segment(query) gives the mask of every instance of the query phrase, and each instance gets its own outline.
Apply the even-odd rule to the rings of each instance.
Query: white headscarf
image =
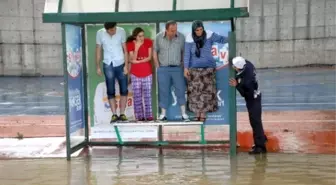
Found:
[[[246,63],[246,60],[242,57],[239,56],[234,58],[233,59],[232,61],[234,66],[239,69],[243,69]]]

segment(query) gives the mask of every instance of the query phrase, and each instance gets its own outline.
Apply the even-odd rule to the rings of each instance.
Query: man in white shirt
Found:
[[[96,40],[96,65],[97,73],[100,77],[102,75],[102,71],[100,65],[101,57],[101,53],[103,49],[103,69],[106,82],[107,92],[108,98],[112,113],[111,123],[115,122],[119,120],[123,121],[127,121],[127,118],[125,114],[125,110],[127,101],[128,89],[128,79],[127,75],[128,71],[128,62],[126,44],[126,33],[124,29],[120,27],[119,28],[115,22],[108,22],[104,24],[104,28],[97,31]],[[117,115],[116,107],[115,92],[115,80],[119,80],[118,81],[120,92],[120,116]]]

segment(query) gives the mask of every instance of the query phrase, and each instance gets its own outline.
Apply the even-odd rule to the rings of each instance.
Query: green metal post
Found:
[[[58,9],[58,13],[61,13],[62,12],[63,0],[59,0]]]
[[[115,132],[117,136],[118,141],[120,145],[123,145],[123,142],[119,131],[118,126],[114,126]]]
[[[201,126],[200,124],[201,131],[200,135],[201,133],[201,144],[206,144],[205,135],[205,131],[204,126],[205,128],[204,124],[204,122]]]
[[[229,89],[229,113],[230,133],[230,156],[236,156],[237,152],[237,121],[236,102],[236,91],[235,87],[230,86]],[[232,67],[232,60],[236,55],[236,37],[235,32],[229,32],[229,78],[235,78],[235,72],[233,68]]]
[[[115,12],[119,12],[119,0],[116,0],[115,3]]]
[[[176,10],[177,0],[173,0],[173,5],[172,8],[174,12]]]
[[[163,129],[162,125],[159,125],[158,128],[158,140],[160,143],[163,142]]]
[[[156,68],[153,64],[154,68],[154,72],[155,70],[153,81],[154,82],[153,85],[155,85],[154,88],[152,88],[154,91],[155,96],[154,97],[154,101],[152,107],[155,107],[156,110],[153,109],[154,116],[156,119],[159,113],[158,98],[158,90],[157,77]],[[163,141],[163,129],[162,125],[159,125],[158,128],[158,140],[161,144]],[[158,23],[157,21],[156,26],[156,33],[158,34],[160,31],[159,21]]]
[[[70,128],[69,123],[70,125],[69,114],[69,104],[68,85],[68,76],[67,65],[66,46],[66,34],[65,25],[63,22],[61,26],[62,36],[62,42],[63,60],[63,67],[64,85],[65,111],[66,138],[66,146],[67,160],[70,160],[71,158],[71,148]]]
[[[86,33],[85,25],[82,25],[81,36],[82,34],[82,57],[83,75],[83,81],[84,99],[84,106],[83,104],[84,110],[84,115],[85,133],[85,140],[87,144],[85,145],[88,145],[89,141],[89,127],[88,112],[88,92],[87,79],[88,75],[87,71],[86,54],[86,44],[85,31]]]
[[[230,8],[235,8],[235,0],[230,0]]]

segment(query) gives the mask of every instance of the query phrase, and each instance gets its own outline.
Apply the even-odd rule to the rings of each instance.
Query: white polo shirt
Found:
[[[120,66],[120,65],[124,64],[124,54],[122,44],[126,42],[126,33],[124,29],[120,27],[116,27],[116,33],[112,36],[108,34],[105,28],[103,28],[97,31],[96,38],[96,44],[101,45],[103,49],[104,58],[103,61],[105,64],[109,65],[112,63],[114,67]]]

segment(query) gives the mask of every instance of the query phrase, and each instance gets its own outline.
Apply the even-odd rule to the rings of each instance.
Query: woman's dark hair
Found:
[[[134,41],[139,33],[144,32],[144,31],[141,27],[137,27],[132,31],[132,35],[131,35],[128,37],[126,42],[129,42]]]

